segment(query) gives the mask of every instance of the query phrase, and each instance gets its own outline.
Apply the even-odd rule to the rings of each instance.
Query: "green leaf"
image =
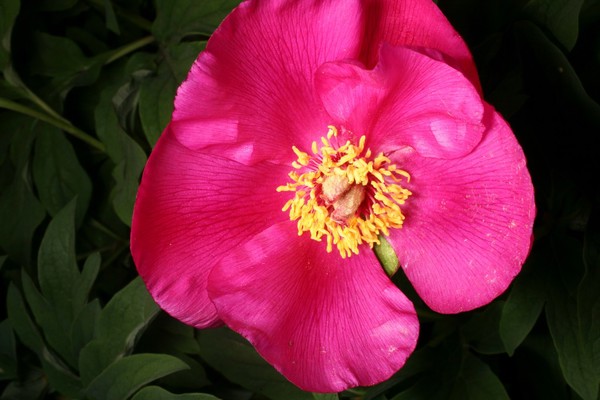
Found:
[[[93,253],[86,259],[79,279],[74,288],[72,304],[73,302],[73,311],[74,315],[78,314],[82,308],[86,305],[89,294],[98,274],[100,267],[101,258],[99,253]]]
[[[170,120],[173,109],[173,102],[176,90],[180,84],[185,78],[193,62],[204,47],[203,43],[183,43],[169,47],[158,65],[156,75],[144,79],[140,88],[139,111],[143,130],[150,145],[154,146],[160,135]]]
[[[399,268],[399,261],[396,254],[394,250],[387,240],[383,236],[379,236],[380,244],[374,246],[374,252],[382,266],[388,276],[392,276],[396,273]]]
[[[88,383],[114,361],[131,351],[138,335],[158,313],[159,309],[147,291],[141,279],[137,278],[115,295],[101,312],[98,322],[94,340],[84,347],[80,354],[79,367],[84,384]]]
[[[108,29],[117,34],[120,34],[120,31],[117,19],[112,4],[111,0],[103,0],[104,4],[105,11],[106,17],[106,25]]]
[[[288,381],[263,359],[247,341],[232,331],[226,328],[218,328],[220,329],[203,330],[198,333],[198,340],[200,344],[200,354],[203,359],[230,380],[253,391],[261,393],[274,400],[280,399],[299,400],[313,400],[312,394],[299,389]]]
[[[96,299],[91,302],[86,304],[75,317],[69,333],[70,333],[71,341],[74,354],[79,355],[81,351],[87,344],[93,340],[99,318],[101,312],[101,308],[98,300]]]
[[[545,302],[544,277],[545,261],[538,256],[538,252],[534,251],[525,265],[522,271],[513,284],[508,298],[503,307],[500,321],[499,332],[505,348],[508,354],[512,356],[515,350],[523,341],[529,333],[538,319]]]
[[[7,295],[7,314],[12,326],[22,343],[38,354],[41,354],[44,347],[44,341],[38,329],[30,316],[25,303],[21,294],[11,281],[9,285]]]
[[[184,361],[190,368],[184,371],[179,372],[162,379],[160,384],[167,387],[178,388],[178,391],[198,391],[202,388],[211,384],[204,367],[204,364],[199,362],[198,355],[199,345],[195,335],[198,330],[179,321],[165,313],[160,313],[145,332],[138,345],[137,350],[143,352],[150,352],[161,353],[173,355]]]
[[[136,354],[119,360],[112,364],[91,382],[86,391],[86,395],[93,400],[110,400],[117,399],[124,400],[128,398],[138,389],[144,385],[152,381],[172,373],[188,368],[186,364],[177,358],[169,355],[153,354]]]
[[[135,394],[132,398],[132,400],[218,400],[218,398],[214,396],[207,394],[197,393],[175,394],[169,392],[157,386],[147,386],[142,389]]]
[[[553,33],[556,38],[567,50],[571,50],[574,46],[577,40],[579,31],[579,17],[584,0],[529,0],[523,9],[524,13],[529,16],[536,22],[544,26]]]
[[[521,56],[530,64],[531,73],[525,75],[528,84],[539,92],[546,92],[555,96],[559,106],[577,112],[577,115],[585,116],[593,126],[600,126],[600,106],[587,92],[577,73],[562,50],[551,41],[538,26],[526,21],[515,22],[515,32],[521,48]],[[575,137],[582,141],[586,141],[585,131],[579,132],[574,130]],[[571,194],[566,191],[566,195]]]
[[[80,277],[79,270],[76,263],[74,218],[76,202],[72,201],[57,213],[48,226],[41,243],[38,255],[38,278],[42,294],[52,304],[56,311],[58,317],[69,323],[73,320],[73,294]]]
[[[470,320],[462,326],[462,331],[470,346],[478,352],[482,354],[499,354],[505,351],[504,346],[499,335],[499,326],[500,316],[504,306],[504,302],[498,300],[479,311],[474,311]]]
[[[31,118],[14,115],[7,116],[3,113],[2,120],[3,135],[9,132],[14,133],[13,138],[10,143],[10,157],[16,173],[8,187],[1,189],[0,198],[0,247],[13,259],[23,265],[27,266],[31,265],[31,243],[35,231],[45,217],[44,207],[40,203],[33,193],[30,182],[28,161],[32,146],[34,136]]]
[[[508,400],[509,396],[501,382],[488,365],[468,352],[464,359],[459,377],[455,383],[448,397],[449,399],[464,400]]]
[[[0,196],[0,219],[2,223],[0,227],[0,245],[9,256],[23,265],[31,265],[31,244],[34,232],[43,220],[45,215],[44,208],[33,194],[29,185],[23,178],[22,174],[18,173],[14,178],[13,182]]]
[[[600,314],[600,270],[597,260],[591,260],[595,265],[588,264],[584,276],[580,275],[584,269],[582,255],[583,245],[576,240],[566,236],[557,236],[547,243],[548,252],[551,256],[547,267],[551,268],[550,294],[546,309],[546,316],[551,335],[555,345],[564,377],[568,384],[585,400],[597,400],[600,387]],[[570,277],[565,279],[566,273]]]
[[[43,369],[51,386],[58,391],[72,398],[81,398],[80,394],[82,389],[80,378],[72,373],[70,369],[66,366],[46,348],[44,348],[40,356]]]
[[[312,393],[314,399],[317,400],[338,400],[339,398],[337,394],[333,394],[331,393],[327,394],[317,393]]]
[[[26,376],[25,376],[19,381],[16,380],[8,383],[0,398],[2,400],[37,400],[42,399],[44,395],[48,390],[47,385],[47,381],[42,370],[36,368],[28,371]]]
[[[17,378],[17,360],[16,343],[13,329],[9,319],[4,319],[0,324],[0,380],[11,380]]]
[[[501,382],[488,365],[471,353],[458,334],[454,334],[449,336],[439,345],[434,348],[427,348],[419,350],[424,364],[420,365],[418,374],[403,383],[411,385],[391,399],[394,400],[429,399],[476,400],[505,400],[509,398]]]
[[[0,70],[4,69],[10,62],[11,34],[14,22],[19,12],[20,6],[20,0],[4,0],[0,2]]]
[[[52,84],[55,94],[60,94],[64,96],[69,89],[76,86],[84,86],[93,83],[98,77],[106,56],[101,56],[94,58],[90,58],[86,57],[78,46],[71,40],[67,38],[59,36],[55,36],[45,33],[37,33],[34,37],[34,50],[32,54],[33,59],[31,63],[33,73],[52,78]]]
[[[57,315],[57,311],[42,295],[37,289],[29,276],[23,271],[22,275],[23,289],[27,302],[38,325],[42,330],[47,343],[55,351],[66,361],[72,366],[76,366],[76,358],[71,343],[70,336],[64,333],[69,332],[70,322],[60,318]]]
[[[41,124],[36,141],[33,162],[33,177],[41,201],[50,215],[54,216],[71,200],[77,196],[76,219],[76,225],[80,225],[87,210],[91,196],[92,184],[87,174],[81,166],[71,144],[59,130],[46,124]]]
[[[120,125],[112,100],[114,93],[111,86],[105,90],[95,111],[96,131],[101,140],[105,144],[107,153],[115,165],[113,172],[113,177],[116,183],[112,193],[114,210],[122,221],[130,227],[132,214],[140,176],[147,159],[145,152],[124,130]]]
[[[176,2],[169,0],[156,0],[156,7],[157,16],[152,26],[152,32],[158,40],[164,43],[168,42],[177,43],[183,38],[189,35],[200,35],[209,36],[231,10],[240,3],[240,0],[207,0],[200,2],[193,0],[181,0]]]

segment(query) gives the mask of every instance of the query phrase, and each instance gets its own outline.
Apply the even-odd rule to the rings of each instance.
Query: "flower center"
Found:
[[[330,125],[327,138],[321,138],[322,146],[319,148],[316,142],[312,142],[312,155],[301,151],[294,146],[293,150],[298,159],[291,164],[296,169],[289,173],[292,182],[277,188],[277,192],[288,191],[295,192],[294,197],[285,204],[282,211],[289,210],[290,220],[298,220],[298,235],[309,232],[312,240],[321,241],[325,235],[327,243],[327,252],[331,252],[334,244],[343,258],[359,253],[358,245],[365,243],[372,248],[374,244],[380,244],[378,234],[389,235],[389,228],[401,228],[405,218],[400,207],[412,193],[398,184],[405,178],[407,182],[411,178],[407,172],[399,169],[382,153],[373,158],[370,149],[364,150],[366,137],[362,135],[357,146],[349,141],[340,146],[337,140],[337,129]]]

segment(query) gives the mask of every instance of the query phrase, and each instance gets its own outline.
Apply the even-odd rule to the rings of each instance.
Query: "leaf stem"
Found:
[[[119,48],[112,51],[104,63],[105,65],[113,62],[126,55],[154,42],[155,40],[154,36],[150,35],[123,46]]]
[[[68,133],[92,146],[101,152],[105,152],[105,146],[99,141],[73,125],[68,121],[59,116],[59,118],[55,117],[56,113],[52,110],[52,115],[48,115],[23,105],[4,98],[0,98],[0,108],[2,108],[17,112],[32,117],[50,124]],[[44,108],[45,111],[49,111]]]

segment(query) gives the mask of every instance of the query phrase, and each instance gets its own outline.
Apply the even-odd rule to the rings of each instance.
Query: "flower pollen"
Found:
[[[365,151],[366,136],[361,136],[357,145],[348,140],[340,147],[337,137],[338,132],[335,126],[329,126],[327,137],[321,138],[321,147],[314,141],[311,147],[312,155],[292,147],[298,159],[291,163],[295,170],[289,173],[292,182],[277,188],[277,192],[290,191],[295,192],[294,197],[285,204],[282,211],[289,211],[291,221],[298,220],[298,236],[310,231],[310,238],[320,242],[325,235],[327,244],[327,252],[331,252],[335,244],[343,259],[359,252],[359,245],[366,243],[372,248],[374,244],[380,244],[378,236],[382,234],[389,235],[389,228],[401,228],[405,218],[400,207],[412,193],[399,185],[403,178],[409,180],[410,176],[407,172],[399,169],[382,152],[373,158],[370,148]]]

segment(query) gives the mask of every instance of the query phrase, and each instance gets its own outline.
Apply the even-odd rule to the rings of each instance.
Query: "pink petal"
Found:
[[[196,61],[186,80],[178,90],[173,118],[175,136],[186,146],[192,149],[202,149],[212,145],[252,141],[252,154],[236,161],[249,163],[267,159],[271,161],[287,160],[287,152],[293,145],[310,148],[311,141],[326,134],[328,122],[319,106],[313,90],[313,75],[318,66],[327,61],[352,57],[358,54],[364,27],[359,0],[339,2],[328,1],[310,2],[278,1],[246,1],[233,11],[211,37],[205,50]]]
[[[401,367],[415,346],[418,334],[418,321],[412,304],[391,282],[385,274],[371,250],[364,245],[360,254],[343,260],[337,252],[326,253],[324,243],[317,242],[304,235],[299,237],[293,221],[273,226],[230,252],[211,273],[209,280],[209,294],[226,324],[249,339],[263,357],[291,381],[304,390],[320,392],[336,392],[359,385],[371,385],[386,379]]]
[[[451,158],[458,157],[468,153],[479,143],[484,127],[481,121],[483,114],[483,103],[476,89],[461,73],[442,62],[410,49],[383,45],[381,49],[379,63],[373,70],[365,70],[354,63],[342,62],[333,62],[325,64],[318,70],[315,81],[316,87],[325,108],[338,125],[342,125],[357,135],[367,134],[367,145],[376,152],[392,153],[403,146],[412,146],[421,156]]]
[[[186,323],[200,327],[212,326],[219,321],[216,311],[206,292],[208,274],[223,254],[272,224],[289,218],[280,209],[289,198],[276,192],[276,187],[287,181],[288,167],[280,167],[264,162],[248,167],[221,157],[191,151],[176,141],[168,127],[155,147],[146,167],[138,193],[134,211],[131,238],[132,255],[139,272],[157,303],[170,314]]]
[[[379,48],[378,44],[386,43],[397,45],[438,50],[454,60],[453,66],[462,72],[480,92],[478,75],[470,53],[465,43],[432,0],[363,0],[366,9],[367,21],[367,28],[362,57],[368,67],[372,67],[377,64]]]
[[[529,251],[535,210],[533,189],[523,153],[510,129],[500,116],[489,107],[488,114],[489,128],[479,146],[470,154],[462,159],[446,160],[422,158],[415,154],[397,162],[412,175],[409,188],[413,193],[404,207],[406,219],[402,229],[391,232],[390,241],[397,253],[404,271],[421,297],[433,310],[443,313],[454,313],[470,310],[486,304],[502,293],[519,271]]]

